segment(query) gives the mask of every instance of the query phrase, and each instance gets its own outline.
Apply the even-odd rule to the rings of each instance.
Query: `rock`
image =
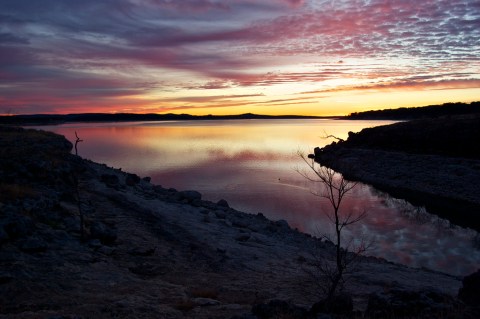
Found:
[[[310,309],[310,313],[315,315],[320,313],[329,314],[344,315],[348,315],[352,313],[353,309],[353,300],[351,296],[347,294],[341,294],[330,299],[332,300],[324,299],[314,304]]]
[[[64,217],[63,224],[64,226],[66,231],[70,232],[74,232],[79,233],[80,231],[80,220],[78,217],[74,216]]]
[[[216,214],[217,218],[221,219],[225,219],[226,217],[226,213],[223,211],[215,211],[215,216]]]
[[[264,213],[257,213],[257,215],[255,215],[255,217],[263,221],[267,221],[268,219],[262,214]]]
[[[248,313],[247,314],[237,315],[234,316],[229,319],[257,319],[259,318],[255,315]],[[230,307],[229,305],[228,307]]]
[[[300,319],[307,318],[308,312],[303,308],[292,304],[286,301],[278,300],[272,300],[268,303],[259,304],[252,306],[252,313],[260,319],[286,318],[293,318]]]
[[[224,208],[228,208],[230,207],[227,201],[223,199],[221,199],[217,202],[217,206]]]
[[[0,270],[0,285],[3,284],[7,283],[13,280],[11,279],[14,279],[14,276],[8,272],[5,272]]]
[[[275,221],[275,225],[279,226],[280,228],[289,229],[290,229],[290,227],[287,221],[285,220],[277,220],[279,221]]]
[[[117,175],[113,174],[102,174],[100,180],[108,186],[110,187],[114,187],[119,185],[119,179]]]
[[[250,239],[251,235],[248,233],[244,233],[242,234],[241,234],[235,237],[235,240],[242,242],[244,242]]]
[[[145,176],[147,177],[143,177],[142,180],[148,183],[152,182],[151,181],[151,177]]]
[[[433,290],[416,291],[412,291],[400,289],[391,289],[387,293],[383,292],[377,293],[373,293],[369,296],[367,309],[366,313],[370,316],[378,317],[382,317],[386,316],[391,317],[399,316],[426,315],[430,317],[437,317],[433,314],[436,314],[453,311],[455,304],[453,297]]]
[[[240,228],[248,228],[249,224],[250,225],[249,221],[244,218],[232,218],[231,221],[233,225],[234,226]]]
[[[138,175],[130,173],[127,173],[125,179],[125,184],[129,186],[133,186],[139,183],[141,179],[140,178]]]
[[[7,218],[2,222],[4,231],[6,232],[11,239],[24,238],[31,234],[34,230],[34,224],[30,218],[26,216],[20,215],[15,215]]]
[[[185,199],[189,202],[192,202],[197,200],[201,200],[202,195],[198,191],[190,190],[185,190],[187,191],[182,191],[179,193],[181,197],[181,199]]]
[[[168,192],[168,190],[164,188],[160,185],[154,185],[153,187],[153,191],[160,194],[166,194],[164,193]]]
[[[26,239],[20,243],[19,248],[23,251],[28,253],[32,253],[43,252],[47,249],[47,244],[41,239],[37,237],[31,237],[27,239]]]
[[[135,256],[150,256],[154,255],[155,251],[156,251],[156,247],[137,247],[129,251],[129,254]]]
[[[220,303],[220,301],[214,299],[208,298],[193,298],[192,301],[199,306],[203,306],[201,307],[208,306],[212,306],[219,305]]]
[[[2,228],[4,227],[0,227],[0,245],[1,245],[9,240],[9,236],[7,232]]]
[[[117,235],[116,230],[108,226],[101,222],[93,222],[90,228],[90,234],[92,239],[99,239],[103,245],[104,244],[109,245],[115,243],[113,242],[117,239]]]
[[[480,306],[480,269],[475,272],[465,277],[462,282],[462,286],[459,290],[458,297],[464,302],[469,305],[474,306]]]
[[[111,247],[105,246],[101,246],[100,248],[99,246],[98,252],[99,252],[105,255],[109,256],[113,255],[116,251],[116,249]]]
[[[208,212],[208,214],[204,215],[203,220],[205,223],[208,223],[214,220],[215,220],[216,216],[213,212],[209,211],[211,212]]]
[[[161,266],[155,264],[147,263],[142,263],[135,266],[131,267],[128,268],[131,272],[139,276],[144,277],[154,277],[165,273],[162,268]]]
[[[100,241],[101,240],[95,239],[88,241],[88,246],[92,248],[97,249],[101,247],[102,247],[102,245]]]

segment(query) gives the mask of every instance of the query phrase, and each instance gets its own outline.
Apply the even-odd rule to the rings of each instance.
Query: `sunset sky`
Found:
[[[480,0],[401,0],[392,1],[374,0],[330,1],[312,0],[0,0],[0,114],[111,112],[217,114],[237,114],[250,112],[264,114],[341,115],[363,110],[480,100]]]

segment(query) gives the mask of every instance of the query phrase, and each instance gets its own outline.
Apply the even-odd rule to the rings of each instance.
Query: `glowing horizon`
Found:
[[[184,113],[195,115],[225,115],[251,113],[274,115],[292,114],[325,116],[346,114],[368,110],[441,104],[449,102],[472,102],[480,99],[480,2],[473,0],[436,1],[379,1],[251,0],[181,0],[114,0],[57,1],[5,0],[0,3],[0,114],[77,113]]]

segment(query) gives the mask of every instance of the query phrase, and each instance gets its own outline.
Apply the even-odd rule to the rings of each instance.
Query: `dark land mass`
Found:
[[[359,120],[408,120],[426,118],[431,118],[445,116],[476,114],[480,114],[480,102],[465,103],[447,103],[440,105],[432,105],[428,106],[391,109],[376,110],[352,113],[348,116],[344,117],[344,119]]]
[[[342,173],[348,178],[368,183],[397,197],[406,199],[416,205],[425,206],[429,212],[437,214],[461,226],[480,230],[480,113],[469,115],[449,116],[431,119],[422,119],[365,129],[358,133],[350,133],[347,140],[333,143],[321,149],[317,148],[315,152],[315,160]]]
[[[150,179],[92,162],[71,154],[72,144],[63,137],[49,132],[0,126],[0,318],[83,318],[321,318],[478,318],[480,272],[461,278],[425,269],[412,268],[373,257],[362,257],[354,273],[349,276],[345,293],[325,315],[320,303],[312,307],[319,299],[318,281],[311,276],[319,260],[334,264],[335,248],[333,244],[291,229],[285,221],[270,221],[261,214],[253,215],[242,213],[230,207],[226,201],[215,203],[203,199],[201,194],[193,190],[179,191],[150,183]]]
[[[78,114],[44,114],[22,115],[0,116],[0,124],[27,125],[48,125],[79,122],[123,122],[146,121],[169,121],[202,120],[227,120],[250,119],[304,119],[327,118],[333,117],[321,117],[293,115],[281,115],[277,116],[263,115],[249,113],[237,115],[212,115],[198,116],[186,114],[156,114],[152,113],[148,114],[118,113],[113,114],[107,113],[82,113]]]

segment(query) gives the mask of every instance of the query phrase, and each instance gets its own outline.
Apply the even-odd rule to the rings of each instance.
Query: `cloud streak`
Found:
[[[480,4],[473,0],[433,1],[394,1],[386,0],[358,1],[268,0],[264,1],[242,0],[219,1],[215,0],[115,0],[54,1],[3,0],[0,4],[0,109],[14,108],[16,113],[75,112],[82,105],[90,105],[90,111],[119,111],[125,108],[137,110],[160,108],[157,101],[168,101],[170,107],[188,109],[181,100],[205,90],[214,92],[208,96],[218,96],[222,90],[228,95],[251,95],[248,102],[258,106],[269,100],[296,101],[284,93],[315,92],[319,94],[363,90],[413,90],[448,89],[480,90]],[[429,79],[413,78],[424,73]],[[204,113],[209,113],[206,101]]]

